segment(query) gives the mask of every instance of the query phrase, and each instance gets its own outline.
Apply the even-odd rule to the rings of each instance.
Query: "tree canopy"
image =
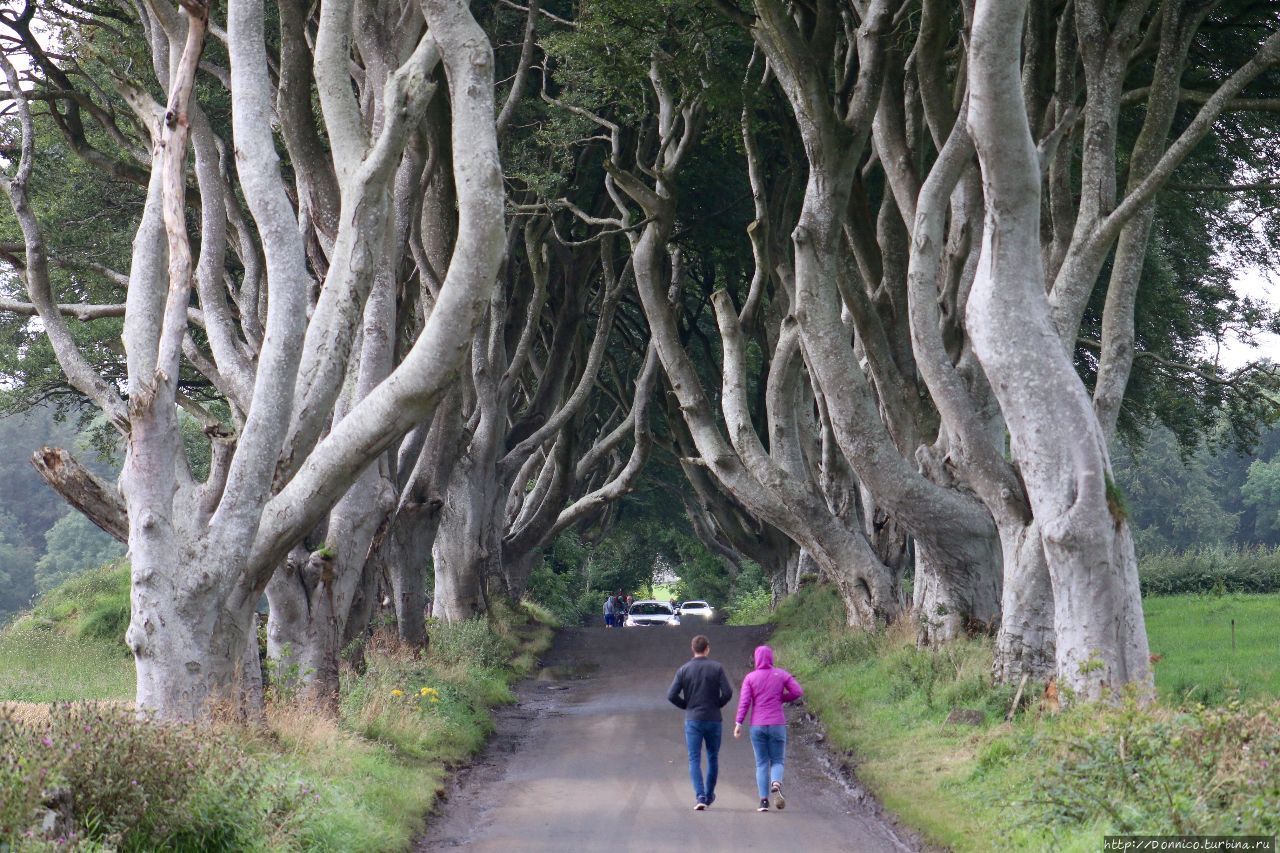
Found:
[[[0,123],[9,209],[0,215],[0,366],[8,407],[98,412],[98,444],[125,449],[118,482],[53,446],[36,453],[36,469],[71,505],[129,549],[139,705],[191,717],[239,683],[260,598],[269,600],[268,652],[288,670],[308,673],[309,697],[333,710],[340,652],[388,601],[405,643],[426,643],[424,616],[470,619],[586,542],[611,583],[639,584],[662,552],[695,565],[762,573],[779,596],[816,571],[838,587],[850,623],[869,629],[910,617],[924,645],[995,627],[997,678],[1057,677],[1085,699],[1151,681],[1134,546],[1240,535],[1276,536],[1273,460],[1241,474],[1238,505],[1135,473],[1116,442],[1207,466],[1207,448],[1253,446],[1278,418],[1280,367],[1266,359],[1229,370],[1216,357],[1220,341],[1280,328],[1275,311],[1231,289],[1239,270],[1274,267],[1280,11],[1258,2],[948,0],[698,0],[273,2],[29,0],[0,14],[7,99]],[[91,558],[67,522],[49,526],[44,577]],[[1176,522],[1126,515],[1124,488],[1181,508]]]

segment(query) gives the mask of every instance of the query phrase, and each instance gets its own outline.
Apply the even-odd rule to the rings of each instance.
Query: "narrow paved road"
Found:
[[[737,691],[764,629],[698,626],[712,640],[712,657],[725,664],[736,694],[727,709],[716,803],[706,812],[695,812],[679,712],[664,697],[675,669],[688,658],[693,628],[575,629],[562,632],[544,661],[544,671],[518,688],[519,704],[501,712],[492,744],[473,767],[458,776],[417,849],[465,848],[470,851],[636,851],[766,850],[806,853],[825,851],[903,851],[915,849],[892,825],[827,771],[814,737],[793,725],[787,754],[786,810],[758,814],[751,743],[730,737]],[[789,709],[793,721],[802,712]]]

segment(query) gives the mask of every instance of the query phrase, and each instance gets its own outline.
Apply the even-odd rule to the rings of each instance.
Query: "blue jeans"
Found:
[[[688,753],[690,775],[696,797],[699,801],[708,801],[713,798],[718,774],[718,757],[722,736],[722,723],[718,721],[703,721],[685,720],[685,734]],[[706,747],[708,764],[705,782],[702,775],[701,755],[704,742]]]
[[[785,725],[769,725],[765,726],[751,726],[750,735],[755,757],[757,783],[760,799],[766,799],[769,794],[769,786],[771,781],[782,783],[783,779],[787,729]]]

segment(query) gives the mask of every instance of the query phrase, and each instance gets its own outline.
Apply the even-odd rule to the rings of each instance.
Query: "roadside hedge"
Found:
[[[1141,587],[1143,596],[1219,593],[1280,593],[1280,548],[1259,547],[1243,548],[1220,546],[1206,546],[1182,551],[1161,551],[1140,558],[1139,569]]]

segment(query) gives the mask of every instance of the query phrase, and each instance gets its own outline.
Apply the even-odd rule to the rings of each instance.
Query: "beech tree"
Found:
[[[131,548],[140,704],[188,717],[234,682],[254,605],[266,591],[269,653],[333,707],[340,653],[389,594],[404,641],[425,644],[424,608],[449,621],[481,614],[495,597],[518,596],[554,536],[576,525],[607,525],[656,448],[672,457],[694,534],[729,565],[758,561],[781,596],[813,567],[839,587],[851,623],[869,628],[910,615],[922,644],[944,643],[965,632],[995,631],[995,678],[1058,678],[1083,698],[1151,684],[1131,534],[1109,453],[1120,430],[1178,421],[1188,442],[1224,404],[1244,437],[1275,403],[1276,371],[1256,365],[1230,374],[1196,356],[1201,338],[1267,319],[1248,302],[1227,300],[1207,247],[1171,261],[1170,238],[1245,242],[1245,218],[1266,206],[1269,166],[1251,153],[1275,106],[1280,16],[1257,3],[834,0],[544,4],[378,3],[233,0],[222,28],[208,6],[150,1],[87,10],[51,4],[66,50],[49,52],[33,30],[36,5],[0,15],[21,63],[6,62],[14,152],[5,184],[22,238],[0,246],[23,286],[0,302],[30,340],[48,343],[66,387],[99,409],[123,436],[128,454],[119,490],[52,448],[36,464],[67,500]],[[87,166],[136,188],[139,212],[126,274],[111,253],[49,251],[48,226],[68,216],[33,184],[42,138],[57,138]],[[210,471],[194,474],[180,443],[179,408],[206,430]],[[1192,165],[1216,182],[1184,180]]]
[[[168,717],[196,718],[232,689],[247,648],[252,613],[276,566],[324,518],[390,443],[431,414],[455,377],[490,296],[503,250],[503,195],[495,129],[492,49],[463,3],[444,0],[407,8],[399,50],[382,54],[383,70],[366,69],[379,85],[364,90],[370,109],[363,113],[352,89],[351,45],[361,32],[349,3],[324,5],[313,65],[329,149],[323,157],[292,156],[303,202],[292,204],[271,130],[272,100],[310,102],[312,87],[285,74],[272,81],[261,2],[237,1],[228,6],[225,36],[230,68],[209,71],[229,91],[232,140],[219,140],[192,94],[211,22],[209,6],[151,3],[133,10],[152,45],[153,85],[167,94],[164,107],[150,100],[146,83],[121,73],[116,86],[149,134],[148,198],[135,238],[123,319],[128,378],[122,387],[104,380],[76,347],[49,281],[43,236],[27,196],[36,136],[30,98],[12,62],[2,62],[20,120],[22,145],[15,169],[3,182],[24,234],[23,284],[69,381],[108,416],[126,440],[125,466],[118,493],[61,455],[48,468],[47,477],[102,526],[127,539],[132,567],[132,618],[127,639],[138,669],[137,705]],[[374,283],[392,212],[387,190],[433,95],[437,65],[449,85],[448,127],[459,155],[451,160],[459,224],[438,294],[416,338],[393,369],[377,352],[391,340],[384,312],[395,296]],[[184,357],[223,391],[235,415],[234,430],[213,422],[214,464],[204,482],[193,479],[178,443],[176,380]],[[186,218],[188,139],[194,152],[201,235],[198,258],[193,256]],[[4,20],[37,57],[30,6]],[[315,144],[318,135],[309,111],[296,145]],[[245,274],[229,278],[224,264],[230,243]],[[344,411],[333,417],[348,374],[356,380]],[[336,205],[312,204],[326,189],[336,191]]]

